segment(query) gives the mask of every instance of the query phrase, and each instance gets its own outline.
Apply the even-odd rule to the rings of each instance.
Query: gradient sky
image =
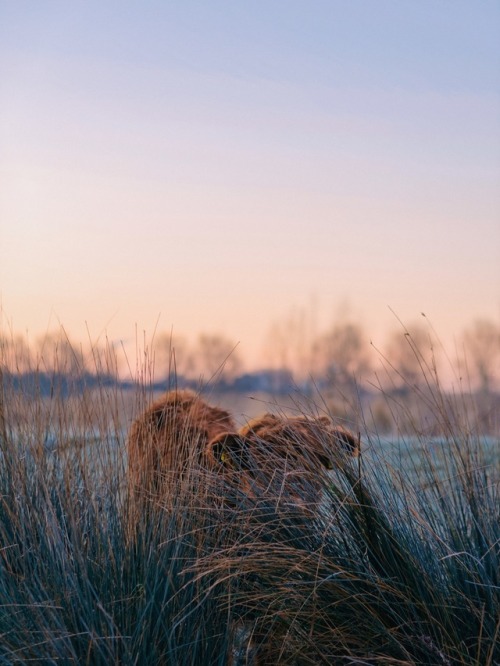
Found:
[[[450,339],[477,317],[500,318],[500,3],[496,0],[336,0],[194,1],[0,0],[0,292],[3,326],[35,336],[62,323],[76,340],[107,332],[110,338],[129,340],[139,331],[168,330],[194,337],[198,331],[223,332],[240,343],[240,353],[256,360],[271,322],[286,318],[294,307],[314,310],[318,330],[326,328],[346,307],[375,340],[396,324],[389,306],[407,323],[425,312],[442,338]]]

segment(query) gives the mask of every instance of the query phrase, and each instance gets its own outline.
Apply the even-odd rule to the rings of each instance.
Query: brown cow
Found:
[[[359,439],[327,417],[309,418],[305,416],[290,417],[266,414],[248,423],[238,432],[231,416],[227,411],[210,405],[192,391],[171,391],[145,411],[131,426],[128,441],[129,481],[133,498],[168,494],[173,480],[180,478],[193,464],[207,472],[216,491],[208,495],[216,502],[218,495],[224,503],[224,489],[237,490],[230,493],[229,504],[236,508],[235,498],[247,496],[250,501],[261,498],[298,509],[300,513],[313,517],[328,517],[322,504],[325,475],[343,466],[347,458],[359,455]],[[228,666],[243,664],[254,666],[273,663],[275,637],[264,635],[252,622],[241,620],[233,624]],[[140,511],[142,506],[139,501],[134,507]]]
[[[293,504],[314,510],[318,508],[324,485],[322,481],[329,472],[343,467],[347,459],[359,456],[359,438],[343,427],[334,423],[329,417],[284,416],[268,413],[251,421],[236,433],[221,433],[208,444],[206,451],[207,464],[232,474],[246,494],[279,498],[288,504]]]
[[[231,494],[230,502],[240,497],[236,505],[244,507],[247,496],[249,507],[258,505],[262,499],[266,505],[272,504],[289,519],[293,516],[298,519],[297,527],[306,524],[318,526],[317,537],[321,539],[322,527],[333,521],[332,510],[332,499],[329,495],[329,479],[345,466],[348,460],[359,455],[359,438],[343,427],[335,424],[329,417],[281,416],[267,413],[244,426],[238,433],[221,433],[207,445],[207,465],[219,470],[231,485],[236,484],[239,494]],[[267,666],[278,662],[282,644],[288,638],[267,631],[265,616],[254,621],[242,620],[234,624],[228,665]]]
[[[133,422],[128,437],[128,459],[129,481],[132,495],[168,492],[169,482],[179,478],[186,472],[192,463],[200,463],[209,442],[223,433],[237,429],[228,411],[210,405],[194,392],[186,390],[174,390],[166,393]]]

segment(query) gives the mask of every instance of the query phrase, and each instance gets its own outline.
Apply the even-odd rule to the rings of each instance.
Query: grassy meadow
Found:
[[[235,664],[456,665],[494,666],[500,664],[500,458],[498,438],[482,436],[470,414],[460,421],[460,397],[456,398],[453,419],[437,386],[426,402],[440,426],[439,435],[431,437],[416,428],[386,440],[359,414],[362,453],[332,479],[322,479],[328,510],[315,519],[306,519],[302,511],[269,495],[249,499],[226,487],[232,501],[224,502],[205,472],[194,465],[187,479],[176,485],[168,503],[156,497],[139,516],[129,501],[127,486],[126,433],[132,415],[140,413],[152,398],[147,379],[127,393],[107,382],[92,390],[58,391],[57,384],[49,397],[43,397],[34,386],[23,392],[5,374],[2,378],[0,410],[0,664],[134,664],[212,665]],[[329,408],[319,397],[314,401],[295,402],[295,409],[309,413]],[[234,647],[242,634],[248,649]],[[400,418],[397,405],[392,407],[392,418]],[[264,645],[258,657],[254,653],[258,644]]]

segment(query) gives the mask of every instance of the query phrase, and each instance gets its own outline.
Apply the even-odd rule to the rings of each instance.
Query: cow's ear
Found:
[[[355,434],[344,428],[340,427],[335,429],[333,434],[339,443],[341,447],[345,452],[354,457],[358,457],[360,452],[360,436]]]
[[[217,465],[222,465],[227,468],[232,469],[240,469],[243,465],[243,461],[245,457],[245,439],[236,433],[223,433],[209,442],[206,452],[209,460]]]

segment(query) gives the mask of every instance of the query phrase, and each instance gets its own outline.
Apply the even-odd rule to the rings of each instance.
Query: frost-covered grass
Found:
[[[265,494],[252,500],[235,494],[223,503],[199,470],[192,470],[191,483],[183,484],[167,504],[154,499],[140,515],[130,510],[127,494],[123,396],[108,386],[90,395],[54,396],[50,399],[16,394],[4,379],[3,423],[0,441],[0,663],[155,664],[225,664],[241,635],[250,655],[262,644],[260,663],[313,664],[467,664],[485,666],[500,664],[500,533],[499,442],[481,438],[473,429],[444,423],[440,439],[427,439],[420,433],[387,443],[368,431],[362,433],[362,456],[339,474],[335,483],[325,478],[325,494],[330,505],[327,518],[315,520]],[[147,392],[138,391],[133,412],[140,411],[148,401]]]

